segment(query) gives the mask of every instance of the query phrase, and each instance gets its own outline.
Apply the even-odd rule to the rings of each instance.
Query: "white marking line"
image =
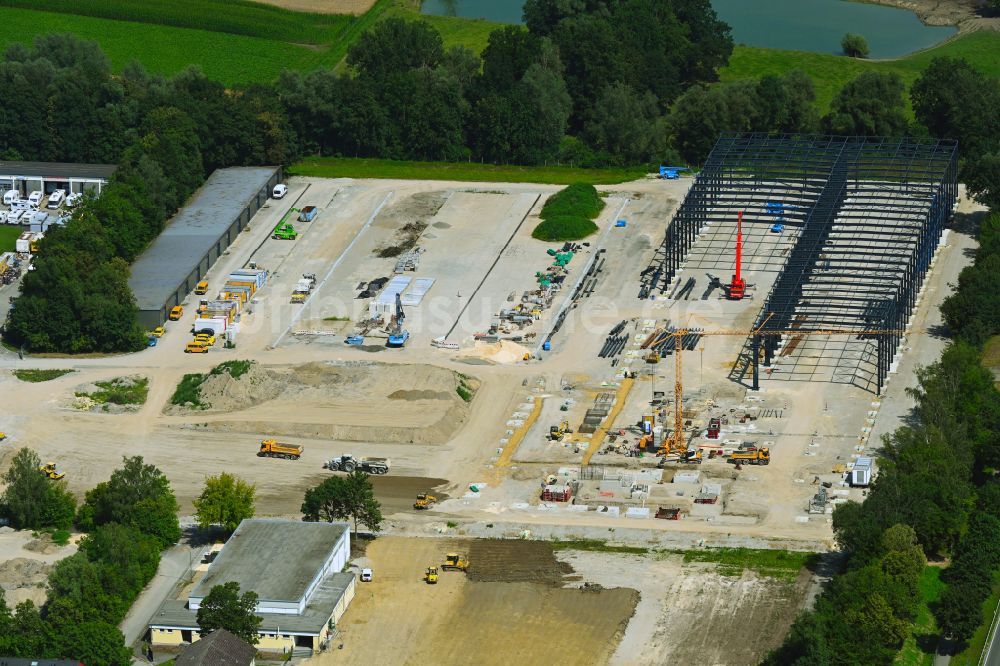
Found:
[[[301,316],[311,300],[320,290],[345,257],[350,253],[353,247],[372,223],[386,203],[390,200],[394,193],[390,191],[372,213],[364,225],[355,235],[350,243],[338,257],[320,282],[316,286],[296,313],[292,318],[288,326],[278,337],[271,347],[277,347],[288,332]]]

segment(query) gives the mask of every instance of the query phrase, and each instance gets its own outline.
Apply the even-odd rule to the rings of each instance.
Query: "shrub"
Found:
[[[211,374],[216,375],[227,373],[234,379],[238,379],[248,371],[254,362],[247,360],[234,360],[221,363],[211,370]]]
[[[189,403],[197,408],[201,408],[205,407],[200,399],[200,387],[207,375],[195,373],[184,375],[171,398],[171,404],[176,405],[185,405]]]
[[[544,220],[564,216],[576,216],[591,219],[596,218],[603,208],[605,204],[600,198],[594,186],[586,183],[575,183],[549,197],[542,209],[540,217]]]
[[[53,380],[70,373],[75,372],[70,369],[21,369],[13,371],[14,376],[22,381],[35,383]]]
[[[531,234],[533,238],[547,242],[579,240],[596,232],[598,228],[594,222],[584,217],[566,215],[547,219],[540,223]]]

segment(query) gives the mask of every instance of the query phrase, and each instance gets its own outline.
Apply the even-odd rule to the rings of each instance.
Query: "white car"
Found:
[[[288,190],[287,184],[279,183],[273,189],[272,195],[274,199],[281,199],[287,194]]]
[[[40,204],[43,195],[43,191],[32,191],[29,195],[28,199],[28,203],[37,208]]]
[[[362,582],[372,582],[373,572],[371,568],[363,568],[361,572],[360,578]]]
[[[83,193],[73,193],[66,198],[65,205],[68,208],[72,208],[76,206],[81,202],[83,197]]]
[[[57,189],[50,194],[48,198],[47,209],[57,209],[66,197],[66,191],[61,189]]]

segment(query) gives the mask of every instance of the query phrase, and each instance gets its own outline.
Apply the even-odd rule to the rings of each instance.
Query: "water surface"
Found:
[[[894,58],[932,46],[955,34],[957,27],[924,26],[913,12],[897,8],[839,0],[711,0],[720,17],[731,26],[735,42],[753,46],[827,53],[840,53],[840,40],[845,33],[852,32],[864,35],[869,44],[871,58]],[[520,23],[523,0],[423,0],[422,13],[486,19],[506,23]]]

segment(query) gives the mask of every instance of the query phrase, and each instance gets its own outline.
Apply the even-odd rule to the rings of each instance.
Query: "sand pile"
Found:
[[[7,606],[11,608],[24,601],[31,600],[37,605],[43,604],[46,599],[45,583],[52,566],[39,561],[25,558],[15,558],[0,563],[0,587],[3,591]]]
[[[474,348],[463,354],[462,358],[468,358],[477,359],[499,364],[510,364],[523,360],[525,354],[530,354],[530,350],[522,345],[509,341],[504,340],[494,343],[487,343],[477,342]]]
[[[234,378],[228,373],[210,374],[201,385],[200,390],[201,401],[213,411],[231,411],[243,409],[275,397],[282,387],[276,382],[270,372],[254,362],[247,371],[238,378]]]

